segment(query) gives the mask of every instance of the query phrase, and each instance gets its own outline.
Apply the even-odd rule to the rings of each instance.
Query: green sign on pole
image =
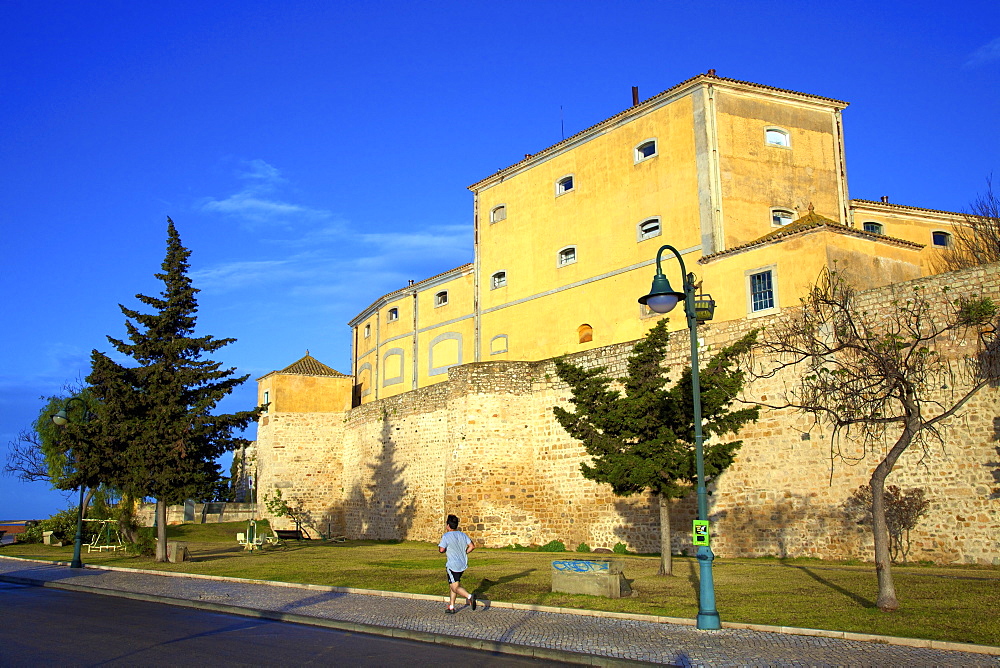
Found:
[[[693,544],[696,546],[708,546],[710,543],[710,536],[709,521],[705,520],[693,520]]]

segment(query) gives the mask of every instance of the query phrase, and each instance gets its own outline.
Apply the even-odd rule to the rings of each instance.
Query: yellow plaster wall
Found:
[[[771,208],[784,208],[804,216],[811,202],[818,213],[835,221],[845,223],[840,216],[838,138],[834,132],[836,116],[835,108],[804,107],[734,91],[718,89],[715,95],[721,189],[726,249],[747,243],[772,231]],[[765,130],[772,127],[788,131],[790,139],[789,148],[765,144]]]
[[[855,228],[862,229],[865,222],[877,222],[883,224],[883,231],[886,236],[898,238],[924,245],[920,254],[923,275],[931,275],[941,270],[938,265],[942,250],[932,244],[932,232],[937,231],[953,232],[954,226],[962,224],[962,215],[943,212],[923,211],[911,208],[895,207],[891,205],[881,206],[877,204],[853,203],[852,210]]]
[[[273,373],[261,379],[258,383],[258,403],[263,404],[267,392],[269,404],[267,413],[281,412],[290,413],[342,411],[350,408],[353,379],[347,376],[341,377],[300,375]]]

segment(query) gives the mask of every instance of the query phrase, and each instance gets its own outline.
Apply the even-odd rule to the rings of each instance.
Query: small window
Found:
[[[399,319],[399,313],[398,308],[390,308],[387,315],[387,319],[390,323]]]
[[[269,391],[264,391],[263,396],[263,403],[264,407],[261,413],[267,413],[270,401],[269,398]]]
[[[560,250],[558,253],[558,266],[560,267],[575,263],[577,259],[575,246],[570,246]]]
[[[790,140],[788,132],[784,130],[776,128],[769,128],[765,130],[765,141],[767,145],[771,146],[790,147]]]
[[[662,235],[661,234],[660,218],[651,218],[639,223],[637,233],[639,242],[648,239]]]
[[[635,152],[634,159],[636,163],[646,160],[657,155],[657,143],[655,139],[651,139],[644,142],[635,148]]]
[[[439,307],[445,305],[447,305],[449,300],[447,291],[441,291],[436,294],[434,299],[434,303],[435,307]]]
[[[364,336],[365,338],[369,338],[371,333],[371,326],[370,324],[366,324],[364,328]]]
[[[932,234],[933,245],[937,247],[950,248],[952,244],[951,239],[952,235],[950,233],[942,231],[934,231]]]
[[[574,179],[572,175],[568,175],[558,180],[556,184],[556,197],[574,190]]]
[[[795,214],[792,211],[776,209],[772,211],[772,225],[778,227],[784,226],[793,222]]]
[[[751,312],[756,312],[774,308],[775,303],[774,299],[773,276],[771,270],[760,272],[749,275],[750,287]]]
[[[592,327],[588,324],[583,324],[578,327],[578,339],[580,344],[594,341],[593,340],[593,331]]]
[[[499,205],[491,210],[490,217],[490,222],[494,223],[502,221],[506,219],[506,209],[505,205]]]
[[[863,228],[865,232],[872,234],[880,235],[884,234],[884,227],[881,223],[869,221],[863,223]]]
[[[491,278],[491,289],[495,289],[507,286],[506,278],[506,274],[504,271],[500,271],[493,274]]]

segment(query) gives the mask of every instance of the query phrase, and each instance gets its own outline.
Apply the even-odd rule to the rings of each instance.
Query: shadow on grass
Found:
[[[867,608],[876,608],[876,603],[860,595],[830,581],[824,578],[809,568],[802,566],[795,566],[789,565],[788,567],[800,570],[818,582],[854,601],[862,607]]]
[[[497,580],[492,580],[485,577],[472,593],[478,598],[483,596],[492,588],[498,585],[508,583],[528,576],[538,569],[529,569],[518,573],[502,577]]]

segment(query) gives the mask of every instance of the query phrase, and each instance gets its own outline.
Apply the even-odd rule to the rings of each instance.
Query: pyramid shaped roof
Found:
[[[310,355],[308,349],[303,357],[282,369],[265,374],[261,379],[274,374],[301,375],[316,376],[341,377],[347,377],[347,375],[339,372],[332,368],[320,362]]]

